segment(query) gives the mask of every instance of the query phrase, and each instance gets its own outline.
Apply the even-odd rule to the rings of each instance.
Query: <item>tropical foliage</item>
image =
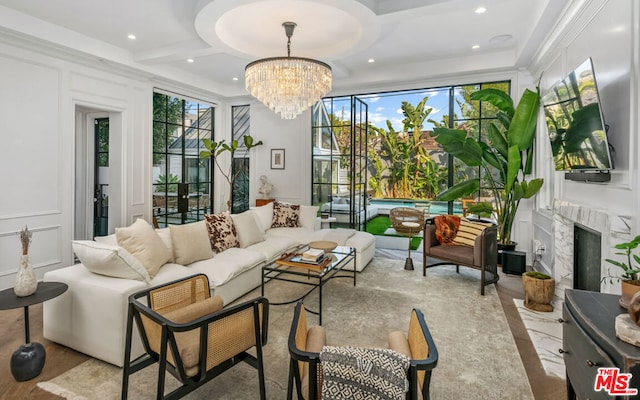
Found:
[[[606,259],[606,261],[622,269],[622,274],[621,279],[628,280],[636,280],[640,278],[640,256],[631,253],[640,245],[640,234],[630,241],[616,244],[615,248],[619,250],[623,250],[623,252],[617,252],[614,254],[626,256],[628,262],[626,263],[611,259]],[[632,259],[633,259],[637,265],[632,264]]]
[[[428,135],[423,134],[423,123],[433,110],[426,105],[429,97],[426,97],[415,106],[405,101],[401,102],[401,109],[404,117],[402,131],[396,131],[390,121],[386,120],[387,130],[371,126],[373,133],[370,140],[369,155],[372,168],[372,173],[369,182],[370,189],[374,190],[375,197],[403,198],[434,198],[446,182],[447,172],[446,167],[440,165],[430,156],[427,146]]]
[[[228,171],[225,171],[222,167],[219,161],[219,156],[226,152],[230,153],[231,160],[233,160],[234,154],[238,150],[239,144],[238,139],[233,139],[229,144],[223,139],[217,141],[203,138],[202,141],[206,149],[200,152],[200,159],[212,158],[217,168],[225,178],[229,186],[229,198],[226,204],[229,210],[231,210],[234,187],[235,180],[244,169],[239,168],[233,173],[233,163],[230,162]],[[253,136],[248,135],[243,136],[244,146],[248,151],[255,147],[262,145],[263,141],[254,142]]]
[[[499,226],[498,234],[500,243],[510,243],[513,223],[521,200],[534,196],[542,186],[543,180],[538,178],[527,181],[526,176],[531,173],[534,152],[533,145],[540,98],[538,91],[525,90],[516,109],[510,96],[503,91],[490,88],[474,92],[471,96],[472,100],[488,102],[498,109],[496,120],[488,125],[489,143],[470,136],[466,130],[440,127],[434,129],[433,135],[444,150],[470,167],[480,167],[484,173],[484,180],[494,194],[494,208]],[[482,182],[479,177],[460,182],[439,195],[439,199],[447,201],[455,200],[478,191]]]

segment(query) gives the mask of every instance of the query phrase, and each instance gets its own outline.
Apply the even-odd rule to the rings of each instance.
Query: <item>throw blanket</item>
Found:
[[[329,400],[366,399],[371,400],[404,400],[408,391],[407,370],[409,366],[409,358],[402,354],[389,349],[375,349],[347,347],[324,346],[320,354],[323,375],[322,392],[322,400]]]

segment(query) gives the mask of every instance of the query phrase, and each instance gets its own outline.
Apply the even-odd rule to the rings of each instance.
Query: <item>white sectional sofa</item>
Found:
[[[231,216],[239,245],[213,253],[210,228],[204,221],[154,230],[141,219],[129,227],[117,230],[116,234],[90,241],[77,241],[72,245],[82,263],[48,272],[44,276],[45,281],[65,282],[70,288],[62,295],[43,304],[43,337],[118,366],[123,366],[128,296],[145,288],[202,272],[208,276],[212,293],[221,296],[226,305],[260,285],[262,278],[262,266],[300,245],[313,240],[333,240],[339,244],[357,248],[356,261],[345,268],[361,271],[373,257],[375,250],[375,238],[370,234],[347,229],[321,229],[316,206],[299,206],[299,227],[273,227],[274,203]],[[136,333],[132,349],[133,359],[143,353],[142,344]],[[148,270],[148,263],[160,264]]]

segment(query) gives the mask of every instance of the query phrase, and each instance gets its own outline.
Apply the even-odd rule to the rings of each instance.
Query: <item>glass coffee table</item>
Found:
[[[320,326],[322,322],[323,285],[333,278],[343,277],[352,278],[354,287],[356,284],[356,271],[355,267],[356,257],[356,249],[351,247],[343,246],[338,246],[327,255],[332,257],[325,262],[318,264],[312,264],[295,262],[295,257],[310,247],[306,245],[298,248],[292,253],[285,254],[279,259],[262,267],[262,275],[261,294],[265,297],[265,283],[271,280],[285,281],[303,285],[310,286],[310,289],[301,296],[289,301],[281,302],[270,302],[270,305],[282,305],[295,303],[303,299],[317,289],[319,292],[319,307],[317,311],[306,309],[310,313],[318,315]],[[342,269],[353,260],[354,269],[352,274]]]

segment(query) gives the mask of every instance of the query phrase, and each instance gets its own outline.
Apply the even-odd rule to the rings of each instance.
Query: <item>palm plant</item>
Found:
[[[499,242],[503,244],[511,243],[512,226],[521,200],[530,198],[538,192],[543,183],[543,179],[538,178],[527,181],[526,176],[531,173],[534,149],[533,144],[539,107],[539,91],[525,90],[517,107],[514,107],[513,101],[509,95],[500,90],[490,88],[475,92],[471,95],[472,100],[485,101],[493,105],[499,110],[496,116],[497,121],[488,125],[488,132],[491,146],[481,140],[468,136],[467,131],[442,127],[434,129],[433,135],[446,152],[471,167],[481,167],[485,174],[485,180],[493,193],[497,218]],[[480,177],[461,182],[440,194],[438,199],[452,201],[478,191],[480,187]],[[497,170],[497,176],[492,172]]]

